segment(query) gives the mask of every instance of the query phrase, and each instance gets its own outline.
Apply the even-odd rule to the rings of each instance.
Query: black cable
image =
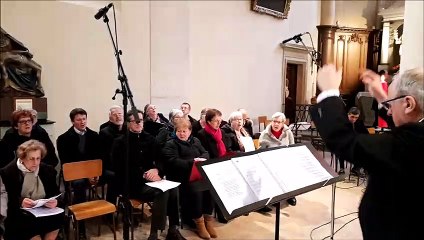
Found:
[[[331,221],[328,222],[323,224],[316,227],[311,230],[310,235],[310,239],[313,240],[312,235],[313,231],[315,231],[315,230],[320,228],[326,225],[331,223]],[[357,214],[359,212],[355,211],[357,212],[352,212],[335,218],[334,220],[339,219],[343,217],[345,217],[353,214]],[[344,225],[336,231],[335,232],[334,234],[340,230],[342,228],[348,223],[349,223],[354,220],[358,218],[359,217],[357,217],[352,220],[351,220]],[[330,235],[322,239],[322,240],[326,238],[330,237]]]

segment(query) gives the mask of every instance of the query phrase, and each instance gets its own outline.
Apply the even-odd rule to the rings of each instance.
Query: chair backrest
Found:
[[[261,131],[261,124],[264,124],[264,130],[266,126],[267,116],[258,116],[258,128],[260,133]]]
[[[375,133],[375,128],[371,127],[373,128],[367,128],[367,129],[370,135],[371,134],[375,134],[376,132]]]
[[[273,121],[271,120],[266,120],[265,123],[265,129],[266,127],[267,126]]]
[[[86,178],[93,178],[98,177],[102,175],[102,160],[100,159],[96,159],[94,160],[90,160],[82,161],[67,163],[63,164],[62,169],[63,167],[63,176],[65,181],[71,181]]]
[[[255,148],[255,149],[259,149],[260,145],[259,143],[259,139],[253,139],[254,144]]]

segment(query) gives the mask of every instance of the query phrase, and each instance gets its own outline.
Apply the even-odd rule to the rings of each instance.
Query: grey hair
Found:
[[[171,109],[171,111],[169,113],[169,120],[172,121],[177,114],[179,114],[183,115],[183,112],[179,109]]]
[[[277,112],[273,114],[271,118],[271,119],[278,118],[282,118],[282,122],[285,122],[286,121],[286,117],[284,113],[280,112]]]
[[[229,120],[230,124],[232,121],[233,120],[237,117],[243,118],[242,117],[242,113],[239,111],[234,111],[236,112],[232,112],[230,115]]]
[[[418,68],[414,68],[409,70],[404,71],[399,77],[399,75],[395,76],[396,86],[398,96],[405,95],[409,95],[415,98],[420,109],[422,114],[424,114],[424,77],[423,68],[422,67]]]
[[[112,111],[115,109],[122,109],[123,110],[122,106],[118,105],[112,105],[109,110],[109,114],[112,114]]]

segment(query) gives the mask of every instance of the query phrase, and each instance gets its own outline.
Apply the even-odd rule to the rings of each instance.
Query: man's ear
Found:
[[[410,96],[406,96],[405,98],[405,102],[406,106],[405,111],[406,114],[410,113],[414,111],[416,107],[416,102],[414,98]]]

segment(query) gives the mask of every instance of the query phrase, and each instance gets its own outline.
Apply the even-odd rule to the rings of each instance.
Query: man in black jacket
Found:
[[[97,132],[92,130],[87,127],[87,112],[81,108],[76,108],[71,111],[69,115],[72,125],[67,131],[58,137],[57,142],[58,154],[62,165],[66,163],[96,159],[101,159],[100,144],[100,140]],[[89,181],[85,178],[84,179],[72,181],[72,187],[74,190],[74,199],[73,203],[80,203],[86,201],[86,190],[89,185]],[[82,220],[81,222],[80,227],[80,238],[85,239],[85,226]]]
[[[124,123],[124,118],[123,107],[115,105],[110,108],[109,113],[109,123],[107,126],[100,130],[99,134],[102,158],[103,166],[102,182],[106,182],[108,185],[108,189],[106,198],[110,203],[115,203],[117,195],[115,192],[115,188],[114,179],[115,175],[112,164],[111,155],[111,151],[114,140],[119,137],[123,135],[126,128],[123,123]]]
[[[387,114],[393,118],[395,126],[390,133],[372,135],[355,133],[344,111],[343,101],[339,97],[339,87],[341,80],[341,71],[337,71],[333,64],[320,69],[317,76],[317,84],[322,91],[317,100],[318,104],[311,109],[312,118],[321,136],[330,150],[346,160],[355,164],[359,163],[369,174],[369,182],[359,207],[359,217],[364,239],[417,239],[421,237],[422,220],[414,220],[417,212],[423,212],[423,205],[421,199],[416,193],[422,188],[421,172],[424,166],[422,159],[424,140],[424,84],[423,68],[414,69],[406,71],[389,86],[388,96],[381,86],[379,76],[371,71],[363,72],[362,79],[378,102],[387,108]],[[406,198],[405,204],[398,200]]]
[[[136,122],[131,110],[126,116],[128,123],[128,142],[125,138],[125,135],[118,138],[114,141],[112,148],[112,158],[115,174],[117,193],[125,195],[128,193],[128,197],[138,199],[145,201],[153,201],[151,229],[148,240],[157,240],[158,236],[158,230],[164,230],[166,223],[166,217],[169,216],[169,229],[166,239],[171,240],[184,240],[178,229],[179,223],[179,215],[178,196],[177,187],[164,192],[160,189],[151,187],[145,184],[148,182],[153,182],[162,180],[163,176],[162,168],[155,162],[158,158],[156,142],[154,137],[143,130],[143,115],[142,111],[138,111],[140,122]],[[128,149],[128,159],[126,159],[124,154]],[[128,167],[128,176],[126,173],[126,167]]]
[[[352,125],[352,127],[356,133],[367,134],[368,134],[368,131],[363,122],[360,118],[360,111],[357,107],[353,107],[351,108],[350,108],[347,115],[348,115],[348,119]],[[359,176],[360,172],[360,168],[357,164],[352,167],[351,174]],[[344,167],[345,163],[344,159],[340,158],[339,159],[340,167],[339,174],[344,174]]]

